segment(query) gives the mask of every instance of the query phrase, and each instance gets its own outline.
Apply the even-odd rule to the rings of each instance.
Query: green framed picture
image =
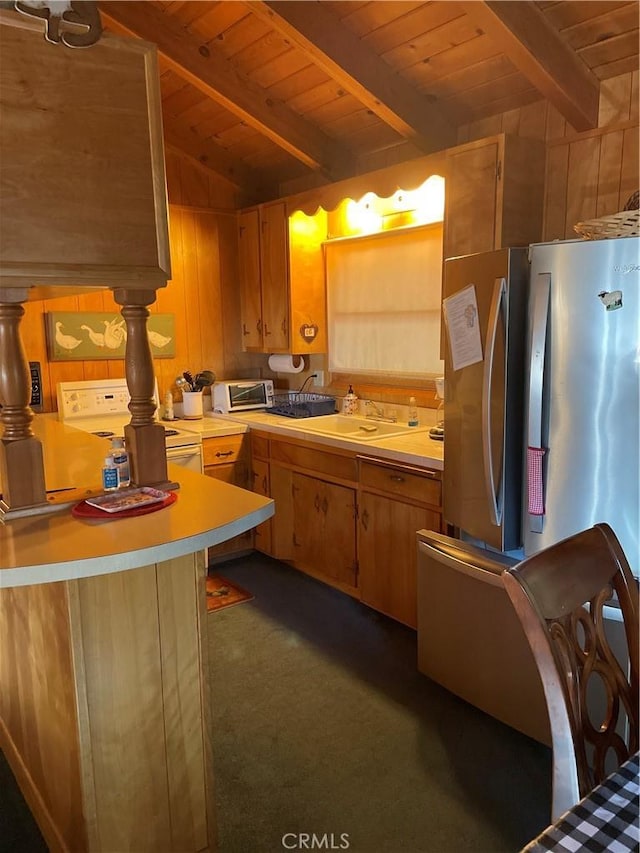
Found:
[[[124,359],[127,337],[125,320],[119,312],[50,312],[46,314],[46,328],[49,360],[54,361],[109,359]],[[147,323],[149,341],[154,358],[175,357],[175,316],[171,314],[150,314]]]

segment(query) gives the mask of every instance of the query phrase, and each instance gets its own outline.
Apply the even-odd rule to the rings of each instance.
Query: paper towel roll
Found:
[[[289,373],[296,374],[302,372],[304,368],[304,359],[301,355],[273,354],[268,357],[268,366],[273,372],[280,373]]]

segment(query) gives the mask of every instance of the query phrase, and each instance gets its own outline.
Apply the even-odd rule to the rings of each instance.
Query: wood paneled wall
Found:
[[[639,185],[639,71],[633,71],[601,82],[598,129],[577,134],[548,101],[539,101],[520,109],[506,112],[460,128],[459,141],[464,142],[502,131],[545,140],[547,144],[545,187],[545,205],[542,240],[576,238],[574,226],[578,222],[619,212]]]
[[[224,180],[217,181],[186,161],[169,152],[167,162],[172,278],[167,287],[159,290],[156,303],[149,309],[153,312],[174,313],[176,321],[176,357],[168,359],[157,358],[154,363],[161,399],[183,370],[198,371],[209,368],[219,377],[258,376],[265,358],[241,352],[239,291],[237,281],[236,225],[233,205],[236,201],[233,189]],[[56,411],[56,382],[82,379],[119,378],[124,376],[124,360],[49,361],[47,355],[45,313],[53,311],[120,311],[109,290],[87,294],[29,302],[25,307],[25,316],[21,328],[28,360],[41,362],[44,411]]]

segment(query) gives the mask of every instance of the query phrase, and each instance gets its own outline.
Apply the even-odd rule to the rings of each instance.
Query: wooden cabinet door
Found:
[[[243,349],[248,350],[262,350],[263,337],[262,332],[261,274],[260,269],[260,224],[259,213],[256,209],[241,212],[238,217],[238,240],[242,333]]]
[[[498,178],[500,166],[500,145],[496,139],[489,142],[481,141],[454,149],[447,155],[448,171],[446,190],[444,258],[492,250],[496,247],[495,233],[498,201]]]
[[[252,491],[266,497],[271,497],[270,488],[269,463],[264,460],[254,458],[251,465]],[[268,520],[257,526],[254,531],[255,536],[254,543],[256,550],[272,555],[272,542],[271,519]]]
[[[292,480],[294,511],[294,551],[296,563],[313,574],[334,581],[337,585],[356,586],[357,575],[356,552],[356,518],[355,489],[330,483],[294,472]]]
[[[266,205],[261,208],[261,219],[260,248],[262,283],[262,327],[263,347],[265,352],[278,352],[287,351],[289,347],[289,292],[288,269],[288,222],[284,202],[271,205]]]
[[[204,471],[205,475],[244,489],[249,489],[249,473],[247,464],[243,459],[234,463],[220,464],[205,466]],[[208,549],[208,558],[210,562],[212,558],[251,549],[253,545],[253,531],[249,530]]]
[[[368,493],[361,493],[360,498],[358,534],[359,582],[361,600],[368,605],[413,628],[417,627],[416,587],[417,583],[417,555],[416,532],[421,529],[440,530],[441,518],[439,513],[389,498]]]
[[[271,461],[270,466],[270,482],[271,496],[275,503],[275,514],[271,519],[272,543],[272,556],[282,560],[294,560],[293,531],[293,515],[292,470],[278,465]]]

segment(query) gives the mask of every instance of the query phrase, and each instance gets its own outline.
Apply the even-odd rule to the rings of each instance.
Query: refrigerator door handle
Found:
[[[482,403],[482,441],[485,487],[488,498],[491,522],[496,526],[500,526],[502,522],[502,493],[497,494],[493,470],[493,450],[491,438],[491,410],[492,380],[495,346],[500,310],[503,306],[506,292],[506,280],[502,278],[495,278],[489,314],[485,346],[485,354],[483,374]]]
[[[543,397],[544,367],[551,281],[551,273],[542,273],[537,275],[533,304],[531,327],[527,437],[528,452],[535,452],[539,458],[537,462],[540,472],[542,464],[541,455],[544,451],[542,447]],[[544,515],[541,513],[531,514],[531,503],[529,499],[529,525],[532,532],[542,533]],[[540,483],[536,486],[530,482],[528,471],[527,488],[530,497],[534,488],[539,492],[538,501],[542,504],[544,491],[540,473]]]

